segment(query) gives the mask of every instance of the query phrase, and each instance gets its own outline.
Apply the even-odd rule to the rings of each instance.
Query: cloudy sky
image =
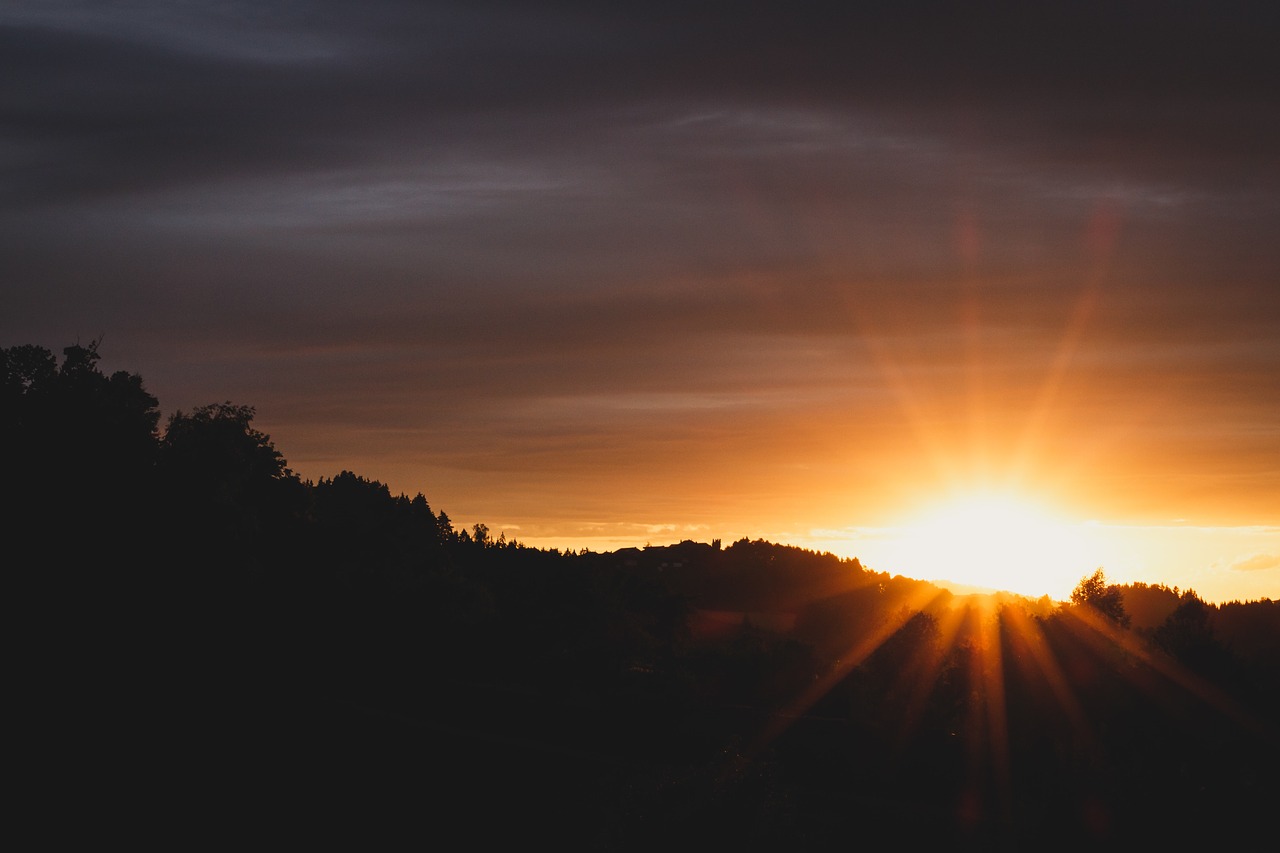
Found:
[[[222,400],[250,404],[294,469],[309,479],[352,470],[529,543],[580,548],[756,536],[866,556],[895,524],[942,496],[998,487],[1117,531],[1156,530],[1166,545],[1197,529],[1222,535],[1186,566],[1150,549],[1107,566],[1113,577],[1194,585],[1210,598],[1280,595],[1280,7],[1247,2],[1001,3],[850,2],[830,8],[767,3],[408,2],[10,0],[0,8],[0,346],[102,340],[103,367],[139,372],[166,412]],[[888,551],[874,567],[897,570]]]

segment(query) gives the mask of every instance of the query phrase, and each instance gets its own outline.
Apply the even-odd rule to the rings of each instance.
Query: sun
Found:
[[[879,567],[921,579],[946,581],[1040,597],[1065,598],[1081,576],[1091,571],[1092,538],[1088,524],[1075,521],[1035,500],[1012,492],[973,491],[923,507],[894,529],[893,546],[883,555],[889,564]]]

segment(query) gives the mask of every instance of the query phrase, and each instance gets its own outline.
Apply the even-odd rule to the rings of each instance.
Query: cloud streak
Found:
[[[1265,571],[1280,568],[1280,555],[1266,554],[1258,554],[1236,561],[1231,567],[1234,571],[1250,572]]]

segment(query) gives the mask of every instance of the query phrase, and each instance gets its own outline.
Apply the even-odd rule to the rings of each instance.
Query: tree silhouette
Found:
[[[139,376],[120,371],[106,377],[98,368],[98,344],[66,346],[61,366],[49,350],[29,345],[0,349],[0,439],[7,450],[2,488],[14,530],[22,531],[42,562],[65,570],[82,571],[104,554],[138,545],[138,524],[147,514],[159,416],[158,401],[146,391]]]
[[[1104,571],[1099,567],[1092,575],[1082,578],[1072,592],[1070,598],[1073,605],[1091,608],[1122,628],[1128,628],[1130,624],[1130,617],[1124,608],[1123,591],[1120,586],[1108,584]]]
[[[171,416],[157,452],[157,475],[161,517],[172,548],[189,554],[191,563],[226,571],[269,563],[288,547],[290,531],[302,523],[309,497],[306,486],[294,475],[267,435],[253,428],[254,408],[227,402],[198,407],[189,413],[179,410]]]
[[[1203,672],[1227,669],[1229,654],[1216,638],[1211,623],[1212,609],[1196,595],[1190,592],[1183,595],[1182,601],[1170,616],[1154,631],[1154,639],[1157,645],[1186,665]]]

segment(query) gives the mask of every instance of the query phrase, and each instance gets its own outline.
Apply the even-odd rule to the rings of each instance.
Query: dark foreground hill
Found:
[[[334,842],[475,848],[534,843],[589,850],[714,849],[839,850],[937,844],[970,849],[1269,848],[1280,766],[1280,602],[1209,605],[1190,592],[1109,585],[1100,574],[1084,579],[1070,604],[1005,597],[958,597],[924,582],[868,571],[856,561],[763,541],[686,543],[601,554],[535,549],[492,537],[482,524],[460,531],[422,496],[393,496],[385,486],[347,471],[313,483],[297,478],[245,407],[222,403],[171,416],[160,432],[157,403],[131,374],[101,375],[95,348],[69,347],[61,364],[44,349],[2,349],[8,596],[13,610],[12,771],[22,790],[17,809],[52,846],[85,836],[147,846]]]

